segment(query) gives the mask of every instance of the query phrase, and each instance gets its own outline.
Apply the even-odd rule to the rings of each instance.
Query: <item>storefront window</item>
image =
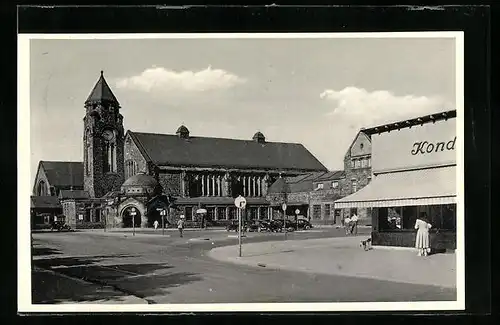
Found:
[[[192,212],[193,208],[191,207],[186,207],[185,210],[185,216],[186,220],[192,221],[193,217],[193,213]]]
[[[325,218],[329,218],[330,216],[331,211],[331,207],[330,204],[326,204],[325,207]]]
[[[215,207],[208,207],[207,210],[207,219],[210,220],[214,220],[215,216]]]
[[[313,219],[320,219],[321,217],[321,205],[314,205],[313,208]]]
[[[229,215],[229,219],[235,219],[237,218],[236,207],[229,207],[229,212],[228,210]]]
[[[260,219],[268,219],[268,208],[266,207],[262,207],[258,208],[260,209]]]
[[[403,229],[402,207],[390,207],[392,208],[388,208],[388,213],[387,217],[389,229],[392,230],[399,230]]]
[[[257,219],[257,208],[253,207],[250,207],[248,210],[248,214],[247,214],[249,218],[250,219],[255,220],[253,219]]]
[[[443,205],[442,208],[442,225],[441,229],[448,230],[456,230],[456,205],[454,204],[450,204],[448,205]]]
[[[425,212],[433,229],[454,230],[456,229],[456,205],[432,205],[430,206],[410,206],[386,208],[379,208],[379,226],[380,230],[394,231],[395,230],[413,230],[417,219],[423,211]]]
[[[419,211],[417,206],[406,206],[402,208],[403,222],[403,229],[414,229],[415,224],[418,214]]]
[[[217,210],[217,218],[218,220],[225,219],[225,208],[219,207]]]

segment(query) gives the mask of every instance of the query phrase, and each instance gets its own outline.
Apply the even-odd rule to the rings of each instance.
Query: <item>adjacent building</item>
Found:
[[[414,226],[417,217],[423,212],[427,214],[433,227],[431,231],[431,244],[434,249],[455,249],[456,243],[457,172],[456,167],[456,111],[453,110],[379,126],[363,130],[371,138],[372,152],[372,181],[364,188],[335,202],[335,209],[371,209],[372,225],[372,244],[377,245],[402,246],[413,247],[415,240]]]

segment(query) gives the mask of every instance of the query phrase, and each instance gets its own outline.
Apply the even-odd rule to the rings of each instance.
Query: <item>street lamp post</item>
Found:
[[[130,213],[131,217],[132,215],[133,221],[132,219],[133,223],[133,236],[135,236],[135,217],[136,213],[135,208],[132,208],[132,209]]]
[[[295,210],[296,218],[296,228],[298,231],[298,216],[300,212],[300,210],[298,209]]]
[[[162,235],[166,234],[165,233],[165,227],[164,223],[165,219],[166,211],[167,210],[163,209],[162,210],[160,213],[162,220]]]
[[[284,233],[285,241],[287,238],[287,234],[286,217],[286,211],[287,207],[286,203],[284,203],[282,204],[283,216],[283,223]]]

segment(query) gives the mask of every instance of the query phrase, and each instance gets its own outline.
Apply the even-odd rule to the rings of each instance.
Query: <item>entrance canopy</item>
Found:
[[[431,168],[414,170],[380,174],[375,177],[368,185],[351,195],[335,201],[335,208],[357,208],[382,207],[453,204],[456,203],[456,166],[445,166],[447,167]]]

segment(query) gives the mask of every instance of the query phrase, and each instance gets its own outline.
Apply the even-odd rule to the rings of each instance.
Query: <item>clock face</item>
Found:
[[[113,131],[109,130],[105,130],[102,135],[103,135],[103,138],[108,141],[112,140],[114,138],[114,134]]]

